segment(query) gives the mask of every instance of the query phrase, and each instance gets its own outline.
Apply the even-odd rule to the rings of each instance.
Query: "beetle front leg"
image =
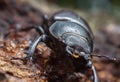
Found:
[[[100,81],[98,77],[98,75],[95,69],[94,65],[91,66],[93,67],[91,67],[93,72],[94,78],[94,82],[100,82]]]
[[[99,77],[98,79],[98,75],[93,64],[91,60],[89,60],[87,66],[91,68],[93,72],[93,76],[94,82],[100,82]]]
[[[33,41],[28,50],[26,53],[27,55],[26,59],[32,58],[34,54],[36,48],[39,42],[44,42],[45,38],[46,40],[46,35],[42,34],[44,35],[39,36]]]

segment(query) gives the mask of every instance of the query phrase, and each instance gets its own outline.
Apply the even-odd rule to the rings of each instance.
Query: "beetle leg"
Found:
[[[28,27],[21,29],[19,30],[22,31],[27,31],[32,29],[36,29],[36,31],[40,34],[45,34],[44,29],[40,26],[34,26],[36,25]]]
[[[38,36],[32,43],[29,48],[27,52],[27,58],[28,58],[32,57],[39,42],[44,42],[45,38],[46,40],[46,35],[40,35],[42,36]]]
[[[41,26],[30,26],[32,27],[28,27],[20,30],[21,31],[25,31],[35,28],[33,29],[37,29],[36,30],[39,34],[43,34],[42,35],[38,37],[34,40],[30,46],[28,51],[27,52],[27,57],[25,58],[29,58],[32,57],[38,44],[40,41],[44,41],[46,38],[46,36],[44,30]]]
[[[35,26],[31,26],[21,29],[20,29],[6,33],[5,36],[6,37],[8,37],[10,33],[15,32],[16,33],[22,31],[28,31],[32,29],[35,29],[41,36],[41,34],[45,34],[45,33],[44,29],[40,26],[37,26],[33,25]]]
[[[100,82],[99,77],[98,79],[98,75],[95,69],[94,65],[93,65],[91,60],[89,60],[87,66],[91,68],[93,72],[93,76],[94,82]]]
[[[29,48],[27,52],[27,57],[32,57],[35,51],[35,49],[38,44],[42,39],[42,37],[40,36],[36,38],[32,43]]]
[[[98,75],[95,69],[94,65],[92,65],[92,67],[94,78],[94,82],[100,82],[99,77],[98,79]]]
[[[32,58],[36,48],[39,42],[42,41],[43,37],[42,36],[38,36],[32,43],[29,48],[27,52],[24,52],[28,55],[24,58],[14,58],[13,56],[12,60],[18,60],[18,59],[23,61],[26,62],[26,60],[30,59],[32,62]]]

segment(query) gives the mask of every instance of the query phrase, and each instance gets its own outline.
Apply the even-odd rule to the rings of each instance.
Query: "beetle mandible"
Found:
[[[92,63],[91,57],[92,57],[91,53],[93,52],[93,35],[91,30],[89,26],[85,20],[76,14],[70,11],[60,11],[56,13],[49,19],[48,23],[48,27],[50,27],[46,29],[41,27],[42,26],[36,26],[30,27],[36,29],[40,35],[40,36],[35,39],[29,48],[28,52],[27,53],[27,58],[32,58],[35,51],[36,47],[37,46],[39,42],[45,42],[47,45],[48,46],[56,52],[62,52],[59,54],[63,54],[67,53],[70,57],[71,56],[76,59],[80,57],[83,57],[87,63],[85,65],[86,67],[90,67],[92,69],[94,78],[94,82],[99,82],[98,76],[94,66]],[[52,47],[55,45],[57,45],[57,47],[57,48]],[[58,45],[56,44],[60,44]]]

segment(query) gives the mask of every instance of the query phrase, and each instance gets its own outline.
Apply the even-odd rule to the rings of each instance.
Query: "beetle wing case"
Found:
[[[71,11],[67,11],[61,10],[63,11],[60,11],[56,13],[51,17],[50,21],[55,22],[56,21],[60,21],[58,20],[62,21],[65,20],[70,21],[76,23],[77,23],[82,26],[84,27],[82,28],[85,28],[89,33],[92,39],[94,39],[94,37],[89,25],[88,24],[83,18],[79,16],[75,13]]]
[[[86,29],[82,28],[84,27],[76,23],[69,21],[57,21],[53,23],[49,29],[50,33],[51,34],[56,38],[61,38],[61,42],[62,41],[66,44],[70,46],[72,45],[76,45],[84,48],[84,51],[86,51],[86,53],[91,53],[93,48],[91,47],[93,47],[92,43],[93,43],[91,38],[90,37],[89,33]]]

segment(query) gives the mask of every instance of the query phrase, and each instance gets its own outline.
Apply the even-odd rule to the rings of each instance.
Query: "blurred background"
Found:
[[[22,28],[25,28],[30,26],[31,25],[38,25],[45,26],[46,22],[45,18],[44,20],[44,15],[49,18],[52,14],[58,11],[63,10],[70,10],[76,13],[87,21],[91,28],[93,32],[95,38],[94,39],[94,52],[91,54],[97,55],[106,56],[110,58],[99,57],[93,56],[92,60],[95,66],[101,81],[102,82],[120,82],[120,0],[0,0],[0,82],[52,82],[91,82],[91,80],[88,80],[87,76],[83,75],[80,74],[82,73],[76,73],[76,76],[73,76],[75,71],[73,66],[69,67],[69,64],[67,67],[66,59],[59,58],[59,56],[55,59],[54,57],[54,53],[49,48],[44,45],[39,44],[36,50],[36,54],[40,55],[41,56],[36,58],[40,61],[36,63],[38,67],[34,68],[32,66],[28,66],[28,64],[23,65],[23,62],[19,61],[13,61],[9,59],[14,56],[17,57],[23,57],[25,51],[30,45],[34,38],[38,35],[35,30],[25,31],[26,32],[18,31]],[[35,69],[37,73],[38,71],[38,75],[34,77],[34,71]],[[50,59],[52,55],[54,60]],[[45,52],[41,55],[41,51]],[[81,75],[83,79],[82,81],[81,80]],[[50,54],[51,52],[52,54],[51,56]],[[53,81],[49,81],[49,79],[51,80]],[[30,76],[31,74],[32,78]]]
[[[64,9],[69,10],[71,10],[82,16],[82,17],[86,19],[86,22],[87,20],[93,29],[94,27],[93,31],[94,30],[100,27],[100,29],[102,25],[106,25],[111,23],[115,23],[119,24],[120,22],[120,14],[119,16],[120,10],[120,1],[118,0],[33,0],[35,1],[31,0],[30,1],[31,3],[44,11],[44,12],[52,14],[53,13],[59,10],[64,10],[62,9],[66,10]]]

